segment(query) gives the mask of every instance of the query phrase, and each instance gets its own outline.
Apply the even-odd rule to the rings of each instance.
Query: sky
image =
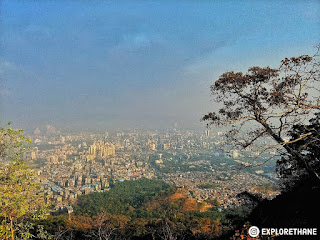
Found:
[[[196,128],[205,125],[199,121],[203,115],[217,108],[210,96],[210,85],[225,71],[245,71],[251,66],[265,66],[278,67],[282,58],[308,54],[312,55],[315,51],[314,46],[320,42],[320,1],[295,0],[215,1],[163,1],[89,1],[53,0],[29,1],[1,0],[0,5],[0,125],[10,121],[17,127],[29,130],[50,124],[62,129],[78,130],[87,129],[101,130],[129,128],[170,128],[175,123],[182,128]]]

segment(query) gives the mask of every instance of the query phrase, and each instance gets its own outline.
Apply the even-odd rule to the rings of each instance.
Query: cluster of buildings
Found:
[[[87,160],[91,160],[98,159],[100,160],[105,159],[110,156],[115,156],[115,145],[107,142],[99,141],[95,141],[89,148],[89,153],[90,154],[86,155]]]
[[[28,154],[30,158],[39,163],[39,168],[37,168],[36,173],[41,179],[43,186],[43,190],[48,201],[54,203],[56,210],[62,209],[68,206],[81,195],[96,192],[109,191],[109,183],[114,181],[135,180],[141,178],[150,178],[154,177],[154,170],[150,168],[148,163],[138,158],[132,156],[128,153],[120,152],[116,153],[117,144],[98,140],[89,145],[86,141],[79,144],[66,143],[52,144],[51,147],[40,145],[31,150]]]
[[[189,193],[189,197],[198,201],[211,200],[216,200],[224,207],[230,207],[239,204],[236,195],[243,191],[258,191],[254,187],[263,182],[273,182],[269,178],[255,173],[231,171],[225,163],[212,166],[212,156],[233,159],[234,164],[244,164],[242,159],[243,153],[236,149],[231,150],[229,154],[225,152],[226,141],[220,133],[212,135],[207,130],[206,134],[195,131],[179,131],[175,130],[165,131],[149,131],[135,130],[122,132],[98,134],[88,133],[68,134],[62,135],[50,127],[50,133],[42,135],[36,130],[33,139],[35,146],[25,157],[32,159],[40,167],[36,170],[43,183],[43,188],[48,200],[54,203],[57,209],[65,208],[81,195],[95,192],[108,191],[110,182],[129,180],[135,180],[141,178],[162,178],[167,182],[186,189]],[[170,173],[161,171],[168,165],[169,161],[177,163],[178,168],[172,167]],[[265,193],[265,197],[273,197],[277,192]],[[156,160],[151,160],[154,155],[158,156]],[[202,171],[198,170],[199,166],[203,166]],[[179,170],[183,166],[187,170]]]
[[[227,174],[223,171],[216,170],[218,171],[206,172],[188,172],[183,174],[179,173],[171,174],[165,174],[165,182],[172,183],[178,187],[186,189],[189,193],[189,197],[200,202],[208,200],[217,200],[221,207],[225,208],[239,206],[243,201],[237,195],[246,191],[255,194],[260,194],[262,197],[272,199],[281,192],[274,190],[259,192],[257,190],[257,186],[267,183],[273,184],[273,181],[265,177],[245,172],[239,172],[231,171]]]

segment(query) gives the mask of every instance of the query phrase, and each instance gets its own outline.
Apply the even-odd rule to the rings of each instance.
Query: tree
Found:
[[[10,127],[6,128],[0,127],[0,155],[1,159],[0,166],[0,219],[1,223],[0,228],[0,237],[3,239],[28,239],[34,236],[31,232],[34,228],[34,224],[33,221],[44,216],[45,216],[45,210],[44,197],[39,190],[39,184],[33,172],[27,168],[21,155],[28,147],[30,140],[22,136],[23,130],[15,130]],[[40,225],[37,229],[39,238],[43,237],[47,238],[47,236]]]
[[[304,125],[320,108],[319,88],[320,72],[319,54],[320,45],[318,45],[316,54],[313,56],[303,55],[299,57],[285,58],[278,69],[274,69],[269,67],[253,67],[249,68],[247,73],[237,72],[227,72],[221,75],[219,79],[211,86],[211,92],[215,101],[222,107],[217,111],[208,113],[202,119],[209,122],[217,126],[225,125],[232,126],[228,136],[232,136],[238,143],[241,147],[246,148],[255,144],[263,137],[271,138],[276,144],[264,147],[261,151],[269,150],[272,148],[276,148],[283,154],[289,155],[291,160],[293,159],[313,178],[319,180],[319,170],[314,168],[307,157],[302,153],[303,148],[298,149],[294,147],[293,143],[313,134],[312,132],[307,132],[296,135],[295,138],[288,141],[289,132],[293,125]],[[244,138],[238,136],[245,129],[248,131]]]
[[[0,163],[6,161],[21,162],[21,156],[22,152],[26,151],[28,147],[28,146],[31,142],[30,139],[24,137],[23,134],[23,130],[21,129],[17,130],[13,129],[10,127],[11,123],[10,122],[6,125],[9,127],[3,128],[5,127],[0,127]]]
[[[307,159],[310,166],[316,173],[320,173],[320,113],[316,113],[314,118],[310,119],[309,124],[295,124],[289,132],[290,138],[291,136],[289,146],[299,152]],[[290,156],[284,156],[279,160],[277,162],[277,170],[278,174],[282,177],[282,182],[285,187],[289,189],[299,183],[302,183],[308,180],[308,174],[306,174],[305,170],[296,159],[289,155]],[[300,136],[307,136],[301,139]]]
[[[162,233],[161,239],[168,240],[176,240],[177,238],[177,237],[173,228],[173,224],[171,224],[166,220],[164,220],[162,224],[161,234]]]
[[[94,221],[93,222],[93,227],[90,229],[88,234],[86,234],[90,239],[105,240],[109,240],[113,238],[114,232],[118,229],[112,221],[113,219],[112,218],[113,216],[109,214],[104,211],[102,211],[102,213],[95,217]]]

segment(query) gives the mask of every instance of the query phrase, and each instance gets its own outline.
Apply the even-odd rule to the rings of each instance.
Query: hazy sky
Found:
[[[182,127],[192,127],[201,126],[199,120],[201,116],[214,108],[214,102],[210,101],[209,86],[226,70],[245,71],[248,67],[256,65],[278,67],[281,58],[314,53],[313,46],[320,42],[320,1],[267,0],[249,1],[109,1],[28,1],[0,0],[0,55],[1,59],[0,74],[0,120],[2,124],[7,121],[12,121],[14,126],[28,129],[49,124],[70,129],[79,128],[103,129],[136,127],[160,128],[172,126],[175,121]]]

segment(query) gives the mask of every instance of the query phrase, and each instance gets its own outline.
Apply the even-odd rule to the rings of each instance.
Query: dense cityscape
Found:
[[[319,239],[320,191],[320,23],[320,1],[194,1],[85,1],[0,0],[0,240],[246,240]]]
[[[248,157],[254,158],[255,153],[250,151],[241,151],[231,148],[222,132],[181,130],[175,128],[165,131],[159,131],[135,130],[111,133],[105,132],[101,134],[94,133],[72,134],[61,133],[54,127],[49,124],[43,134],[38,127],[32,135],[34,147],[24,156],[36,165],[36,174],[40,177],[47,200],[52,203],[54,207],[53,211],[64,211],[81,195],[97,192],[109,191],[109,183],[145,178],[152,179],[162,179],[169,184],[176,186],[185,190],[189,198],[199,202],[216,200],[224,208],[239,206],[240,201],[237,195],[242,192],[247,191],[260,194],[266,198],[272,198],[280,193],[276,187],[277,178],[274,173],[274,167],[271,163],[258,168],[245,168]],[[255,157],[253,163],[259,162],[272,155],[268,154],[264,156]]]

